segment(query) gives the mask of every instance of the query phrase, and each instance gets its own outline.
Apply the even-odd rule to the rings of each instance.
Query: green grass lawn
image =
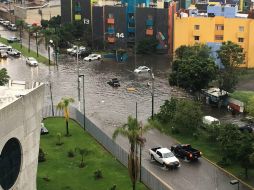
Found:
[[[254,97],[254,92],[252,91],[236,91],[232,93],[231,92],[230,97],[231,97],[241,101],[245,103],[247,103],[251,97]]]
[[[62,118],[49,118],[44,121],[45,125],[49,131],[49,134],[41,136],[40,146],[46,154],[46,162],[40,162],[38,166],[37,183],[37,189],[40,190],[102,190],[109,190],[116,183],[116,190],[130,190],[132,187],[127,168],[120,163],[96,141],[75,122],[71,120],[69,129],[72,136],[70,137],[65,137],[65,120]],[[82,157],[77,153],[75,153],[75,157],[71,158],[67,157],[67,152],[72,149],[74,150],[76,147],[85,148],[91,152],[84,158],[86,166],[83,168],[78,168]],[[59,146],[56,145],[57,141],[57,133],[59,132],[64,135],[62,136],[63,145]],[[94,173],[98,169],[102,171],[103,178],[95,180]],[[137,183],[137,190],[147,190],[147,187],[140,183]],[[49,181],[44,180],[45,176],[49,178]]]
[[[0,42],[4,44],[12,46],[15,50],[16,49],[21,52],[23,56],[28,57],[33,57],[37,59],[37,61],[45,64],[48,64],[48,58],[45,57],[40,55],[39,53],[37,58],[36,48],[35,50],[30,49],[30,52],[28,52],[28,48],[26,48],[23,44],[22,49],[20,43],[9,43],[8,44],[7,39],[0,37]],[[53,65],[53,62],[52,63]]]

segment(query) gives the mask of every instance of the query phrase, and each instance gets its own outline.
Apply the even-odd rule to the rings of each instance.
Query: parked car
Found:
[[[180,167],[180,163],[178,159],[175,156],[168,148],[157,147],[155,148],[149,149],[149,153],[151,157],[151,160],[155,160],[161,164],[165,167],[170,168],[176,168]]]
[[[44,126],[44,123],[41,123],[41,130],[40,134],[43,135],[48,134],[49,133],[48,129]]]
[[[176,156],[181,158],[187,161],[196,160],[200,158],[202,154],[199,150],[192,148],[190,144],[176,144],[178,145],[171,146],[171,150]]]
[[[219,125],[220,125],[220,121],[218,119],[211,116],[204,116],[202,119],[203,124],[212,125],[212,124]]]
[[[113,78],[112,80],[107,82],[107,84],[108,84],[113,87],[120,87],[120,84],[118,79],[117,78]]]
[[[4,51],[0,51],[0,58],[6,59],[8,56],[8,54]]]
[[[83,59],[86,61],[90,61],[89,62],[93,60],[100,60],[101,59],[101,55],[99,54],[91,54]]]
[[[77,48],[72,50],[69,54],[75,56],[77,55],[77,51],[80,56],[83,52],[85,52],[87,48],[83,46],[81,46]]]
[[[9,43],[20,42],[20,39],[16,37],[11,37],[7,39],[8,44]]]
[[[67,54],[72,54],[70,53],[77,49],[77,46],[72,46],[72,48],[69,48],[65,51],[67,51]]]
[[[10,21],[2,21],[3,26],[7,27],[10,23]]]
[[[27,59],[26,57],[26,64],[30,65],[31,66],[38,66],[38,63],[36,59],[32,57],[28,57]]]
[[[17,31],[17,28],[15,24],[10,24],[9,26],[8,24],[8,29],[12,31]]]
[[[134,70],[134,73],[139,73],[137,74],[142,73],[151,72],[150,68],[149,68],[146,66],[140,66]]]
[[[7,51],[11,49],[13,48],[10,46],[6,46],[8,45],[2,44],[0,42],[0,51]]]
[[[21,52],[17,51],[19,50],[14,49],[10,49],[6,51],[8,55],[10,55],[14,57],[20,57],[21,56]]]

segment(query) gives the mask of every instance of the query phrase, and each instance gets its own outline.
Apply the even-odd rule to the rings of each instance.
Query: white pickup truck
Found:
[[[179,161],[169,149],[167,148],[156,147],[156,148],[149,149],[149,153],[151,157],[151,160],[156,160],[158,162],[164,166],[162,167],[172,168],[176,168],[180,167],[180,163]]]

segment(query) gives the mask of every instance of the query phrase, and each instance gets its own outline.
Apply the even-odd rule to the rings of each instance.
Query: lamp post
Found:
[[[36,31],[35,35],[36,33],[36,48],[37,58],[39,56],[38,51],[38,32]]]
[[[77,67],[78,81],[78,95],[79,109],[80,111],[80,88],[79,73],[79,46],[77,46],[77,51],[76,49],[77,58],[76,56],[77,62]]]
[[[55,55],[55,63],[58,68],[57,54],[57,48],[54,42],[52,41],[54,40],[49,40],[49,42],[53,47]]]
[[[83,74],[78,76],[80,77],[78,78],[82,77],[83,85],[83,118],[84,122],[83,120],[84,124],[83,122],[84,126],[84,131],[85,129],[86,123],[85,110],[85,94],[84,81],[84,75]]]
[[[52,116],[54,116],[54,110],[53,103],[52,90],[51,82],[49,82],[50,94],[51,100],[51,104]]]
[[[154,79],[154,74],[151,69],[150,73],[152,81],[152,90],[151,88],[152,92],[151,90],[152,102],[152,104],[151,117],[153,121],[154,113],[154,81],[155,77]],[[150,86],[149,82],[148,85],[149,86]]]
[[[238,190],[239,190],[239,181],[235,179],[233,180],[231,180],[230,183],[232,185],[236,185],[237,183],[238,187]]]
[[[30,54],[30,40],[31,42],[30,37],[30,25],[28,28],[28,33],[29,37],[28,35],[29,43],[28,51]]]

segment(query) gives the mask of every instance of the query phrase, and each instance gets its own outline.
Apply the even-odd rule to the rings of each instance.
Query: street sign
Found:
[[[84,19],[84,24],[89,25],[90,24],[90,20],[85,18]]]

